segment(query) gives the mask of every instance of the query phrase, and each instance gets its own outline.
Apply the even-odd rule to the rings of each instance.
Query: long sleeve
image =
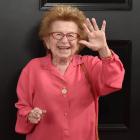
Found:
[[[86,63],[87,69],[91,78],[92,84],[93,89],[94,89],[97,96],[103,96],[116,91],[122,88],[123,78],[124,80],[124,75],[125,71],[123,65],[118,56],[113,51],[112,53],[112,57],[108,58],[98,59],[100,58],[96,57],[93,60],[91,57],[87,58]]]
[[[31,132],[35,125],[28,122],[27,119],[27,114],[31,111],[32,107],[33,89],[33,84],[31,80],[31,77],[29,73],[27,68],[24,68],[20,76],[17,86],[17,91],[18,101],[15,105],[18,110],[17,113],[17,119],[15,129],[15,131],[19,133],[26,134],[30,132]]]

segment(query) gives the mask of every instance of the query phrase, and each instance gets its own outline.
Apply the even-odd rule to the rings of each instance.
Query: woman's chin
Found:
[[[58,55],[59,57],[68,58],[72,56],[73,55],[71,51],[63,51],[65,52],[60,52]]]
[[[61,54],[63,55],[59,55],[59,58],[67,59],[71,57],[73,55],[71,54]]]

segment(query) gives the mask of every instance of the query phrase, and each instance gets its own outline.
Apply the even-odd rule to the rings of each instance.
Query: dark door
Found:
[[[121,59],[125,62],[125,66],[127,70],[127,75],[123,88],[118,95],[116,94],[106,97],[100,98],[100,123],[99,127],[101,140],[126,140],[139,139],[140,113],[139,109],[140,103],[139,85],[140,77],[139,73],[140,69],[140,54],[139,56],[140,48],[140,40],[139,38],[140,34],[139,30],[140,20],[137,16],[139,13],[140,1],[133,0],[133,7],[131,11],[121,11],[117,10],[111,11],[108,10],[104,11],[86,11],[86,14],[90,17],[95,17],[99,23],[99,25],[104,18],[107,20],[107,38],[115,41],[109,45],[121,54]],[[5,0],[1,0],[0,3],[0,66],[0,109],[0,140],[12,140],[10,139],[19,140],[24,140],[26,136],[22,135],[16,134],[14,129],[15,125],[16,115],[16,110],[13,104],[17,101],[16,92],[16,86],[19,75],[24,65],[32,58],[44,55],[44,51],[43,47],[39,47],[42,45],[37,36],[38,24],[40,20],[41,14],[44,12],[39,10],[39,0],[27,0],[21,1],[17,0],[9,1]],[[123,93],[125,95],[119,95]],[[125,40],[121,42],[120,40]]]

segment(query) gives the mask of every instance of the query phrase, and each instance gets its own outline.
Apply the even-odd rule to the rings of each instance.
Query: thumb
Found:
[[[91,49],[92,47],[91,43],[87,42],[89,41],[84,40],[80,40],[79,43],[86,46],[87,47]]]

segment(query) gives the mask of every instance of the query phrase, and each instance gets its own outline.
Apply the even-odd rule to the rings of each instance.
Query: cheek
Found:
[[[76,51],[79,50],[79,45],[78,41],[74,41],[76,42],[71,42],[72,49]]]
[[[57,44],[57,42],[53,40],[50,39],[49,44],[50,49],[55,49]]]

